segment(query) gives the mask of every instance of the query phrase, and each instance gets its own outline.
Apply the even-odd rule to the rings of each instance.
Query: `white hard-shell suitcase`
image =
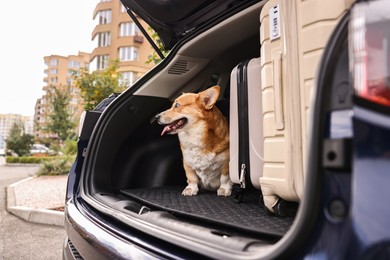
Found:
[[[260,62],[260,58],[254,58],[240,63],[231,71],[230,102],[230,156],[229,171],[230,177],[233,183],[233,195],[236,200],[241,201],[243,192],[247,186],[252,186],[257,189],[260,189],[259,177],[262,177],[263,161],[263,148],[262,105]]]
[[[265,206],[272,212],[277,213],[276,206],[280,200],[298,202],[302,199],[304,186],[307,131],[307,124],[310,101],[309,97],[315,78],[317,68],[328,39],[338,22],[352,4],[353,0],[332,0],[328,1],[316,0],[307,1],[295,0],[270,0],[264,6],[260,14],[261,68],[264,138],[264,160],[263,175],[259,178]]]

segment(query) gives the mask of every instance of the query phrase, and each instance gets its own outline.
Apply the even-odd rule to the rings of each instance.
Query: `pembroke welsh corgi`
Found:
[[[220,86],[214,86],[197,94],[193,93],[187,93],[183,94],[174,101],[171,108],[158,114],[155,118],[159,124],[164,126],[161,135],[168,134],[178,134],[183,157],[183,162],[188,184],[181,194],[187,196],[197,195],[200,187],[209,190],[217,190],[217,196],[231,196],[232,184],[229,177],[229,130],[228,123],[226,119],[215,105],[220,93]]]

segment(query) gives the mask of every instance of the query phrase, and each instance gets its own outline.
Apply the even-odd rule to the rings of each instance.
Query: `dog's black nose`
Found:
[[[151,117],[150,123],[152,124],[153,123],[157,120],[159,120],[160,116],[160,114],[155,115],[152,119]]]

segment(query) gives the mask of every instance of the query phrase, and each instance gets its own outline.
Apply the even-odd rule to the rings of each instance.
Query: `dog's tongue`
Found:
[[[161,134],[162,137],[166,132],[167,132],[171,130],[171,125],[166,125],[168,126],[165,126]]]
[[[181,120],[178,120],[170,124],[165,126],[161,134],[162,137],[166,132],[168,132],[174,130],[175,130],[181,126],[185,123],[184,120],[180,119]]]

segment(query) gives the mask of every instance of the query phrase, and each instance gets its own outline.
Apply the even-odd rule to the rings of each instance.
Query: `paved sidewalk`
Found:
[[[60,226],[64,226],[64,214],[63,210],[65,199],[67,176],[50,176],[30,177],[12,184],[7,187],[7,210],[11,213],[21,218],[31,222],[45,224]]]

